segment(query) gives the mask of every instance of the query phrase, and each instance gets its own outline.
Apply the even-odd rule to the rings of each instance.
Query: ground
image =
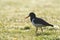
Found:
[[[0,0],[0,40],[60,40],[60,0]],[[39,17],[45,20],[49,23],[54,25],[55,27],[54,28],[50,27],[43,28],[44,30],[44,32],[41,32],[39,27],[38,35],[36,37],[35,32],[35,28],[31,23],[28,17],[28,19],[25,19],[26,15],[27,17],[30,12],[34,12],[37,16],[38,17]],[[23,28],[28,27],[31,29],[27,29],[27,30]]]

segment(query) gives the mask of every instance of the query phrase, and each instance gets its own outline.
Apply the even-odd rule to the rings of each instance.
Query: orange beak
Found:
[[[28,16],[24,19],[26,19],[30,16]]]

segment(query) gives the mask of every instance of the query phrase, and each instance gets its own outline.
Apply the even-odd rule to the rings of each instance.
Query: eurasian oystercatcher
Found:
[[[54,27],[52,26],[54,25],[50,24],[44,20],[40,18],[36,17],[35,13],[33,12],[32,12],[29,14],[30,15],[25,18],[31,17],[30,18],[30,19],[32,23],[36,28],[36,34],[38,30],[38,27],[42,28],[41,29],[41,31],[43,31],[42,27],[49,26]]]

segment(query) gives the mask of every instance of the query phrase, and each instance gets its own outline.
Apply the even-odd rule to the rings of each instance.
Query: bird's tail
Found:
[[[50,24],[51,27],[54,27],[54,25]]]

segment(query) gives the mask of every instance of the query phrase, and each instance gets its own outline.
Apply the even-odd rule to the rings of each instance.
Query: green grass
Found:
[[[39,17],[54,25],[58,25],[56,27],[58,26],[60,28],[60,0],[34,0],[36,1],[32,0],[0,0],[0,40],[60,40],[60,29],[48,28],[50,27],[48,27],[44,28],[44,32],[41,32],[39,28],[38,34],[36,37],[35,32],[35,28],[31,23],[29,19],[29,18],[25,20],[25,17],[28,16],[29,13],[33,11],[33,13],[34,11],[37,16],[38,17]],[[27,27],[31,28],[28,30],[29,29],[25,30],[23,29]]]

